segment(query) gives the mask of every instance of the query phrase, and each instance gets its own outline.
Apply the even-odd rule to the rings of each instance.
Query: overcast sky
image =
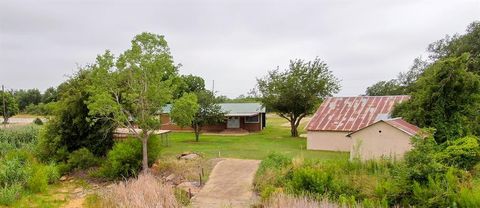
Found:
[[[132,36],[145,31],[165,35],[176,63],[182,63],[180,74],[195,74],[204,78],[209,89],[215,79],[215,90],[224,95],[235,97],[254,87],[257,78],[278,67],[285,69],[290,59],[313,59],[317,56],[326,62],[335,75],[341,80],[342,90],[338,95],[344,96],[362,94],[368,86],[378,81],[393,78],[398,72],[408,70],[414,58],[424,54],[429,43],[442,38],[447,34],[463,33],[470,22],[480,19],[480,0],[458,0],[438,1],[407,0],[391,1],[380,0],[356,1],[297,1],[226,0],[210,1],[193,0],[153,1],[99,1],[87,0],[69,1],[65,0],[47,1],[0,0],[0,84],[5,84],[7,88],[38,88],[42,90],[61,83],[80,66],[93,62],[96,56],[108,48],[117,55],[129,47]]]

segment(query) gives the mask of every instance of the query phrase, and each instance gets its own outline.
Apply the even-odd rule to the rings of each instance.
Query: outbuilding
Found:
[[[349,134],[372,124],[380,120],[389,119],[392,111],[395,105],[411,98],[406,95],[399,95],[397,96],[367,96],[345,97],[329,97],[325,99],[312,118],[307,127],[307,149],[314,150],[342,151],[349,152],[352,148],[352,139],[346,136]]]
[[[350,159],[357,158],[363,160],[378,159],[384,157],[384,158],[399,159],[403,157],[404,153],[408,151],[412,148],[411,141],[411,137],[415,136],[420,130],[418,127],[407,122],[400,118],[390,119],[380,120],[370,125],[346,135],[351,139],[352,143],[350,154]]]

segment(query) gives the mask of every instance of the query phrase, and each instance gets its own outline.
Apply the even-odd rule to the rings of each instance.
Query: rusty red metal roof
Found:
[[[397,118],[393,119],[385,120],[383,121],[398,129],[403,131],[408,134],[412,136],[416,135],[419,132],[420,128],[412,124],[411,124],[404,120],[400,118]]]
[[[394,119],[390,119],[380,120],[373,123],[372,124],[365,127],[357,130],[348,134],[347,136],[350,137],[350,135],[354,134],[370,127],[380,122],[384,122],[395,128],[396,128],[400,130],[411,136],[413,136],[417,134],[420,130],[420,128],[414,125],[409,123],[401,118],[392,118]]]
[[[408,100],[411,97],[407,95],[400,95],[396,96],[368,96],[346,97],[328,97],[321,105],[307,126],[307,130],[312,131],[337,131],[352,132],[372,124],[379,120],[385,120],[389,118],[395,104]]]

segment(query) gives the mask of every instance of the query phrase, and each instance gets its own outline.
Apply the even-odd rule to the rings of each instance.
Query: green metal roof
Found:
[[[248,116],[255,115],[259,113],[265,113],[265,108],[259,103],[219,103],[219,104],[224,112],[226,112],[227,116]],[[170,113],[171,109],[171,104],[167,104],[163,109],[163,113]]]

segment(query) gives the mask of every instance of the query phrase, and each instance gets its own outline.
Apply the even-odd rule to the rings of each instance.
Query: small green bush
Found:
[[[133,176],[137,174],[141,167],[142,153],[142,145],[138,140],[134,139],[127,139],[129,140],[117,142],[114,146],[112,150],[107,153],[107,158],[106,160],[99,170],[101,176],[112,179],[124,177],[127,178]]]
[[[85,169],[93,166],[98,165],[98,160],[88,149],[84,147],[71,153],[69,156],[68,163],[69,169]]]
[[[48,179],[48,183],[51,184],[56,183],[59,179],[61,175],[60,174],[59,168],[57,164],[52,163],[50,164],[45,166],[45,171]]]
[[[271,153],[262,161],[257,171],[254,183],[255,185],[255,189],[259,192],[262,199],[266,199],[274,195],[277,190],[276,187],[285,182],[285,178],[286,172],[290,171],[292,162],[291,163],[291,159],[283,155],[276,153]]]
[[[43,121],[39,118],[36,118],[33,122],[34,124],[39,125],[43,125]]]
[[[95,175],[106,178],[112,179],[123,178],[127,178],[132,176],[136,176],[141,169],[142,163],[142,144],[138,139],[130,138],[129,139],[115,143],[115,144],[112,150],[108,152],[107,157],[98,171]],[[148,157],[149,165],[153,164],[159,153],[160,149],[160,138],[154,136],[148,140]]]
[[[29,177],[27,181],[27,186],[29,190],[35,193],[44,192],[47,188],[49,180],[49,178],[47,174],[47,167],[39,164],[36,164],[31,167],[31,171]]]
[[[22,190],[22,185],[18,184],[13,184],[8,186],[2,187],[0,185],[0,205],[8,206],[12,204],[20,197]]]

